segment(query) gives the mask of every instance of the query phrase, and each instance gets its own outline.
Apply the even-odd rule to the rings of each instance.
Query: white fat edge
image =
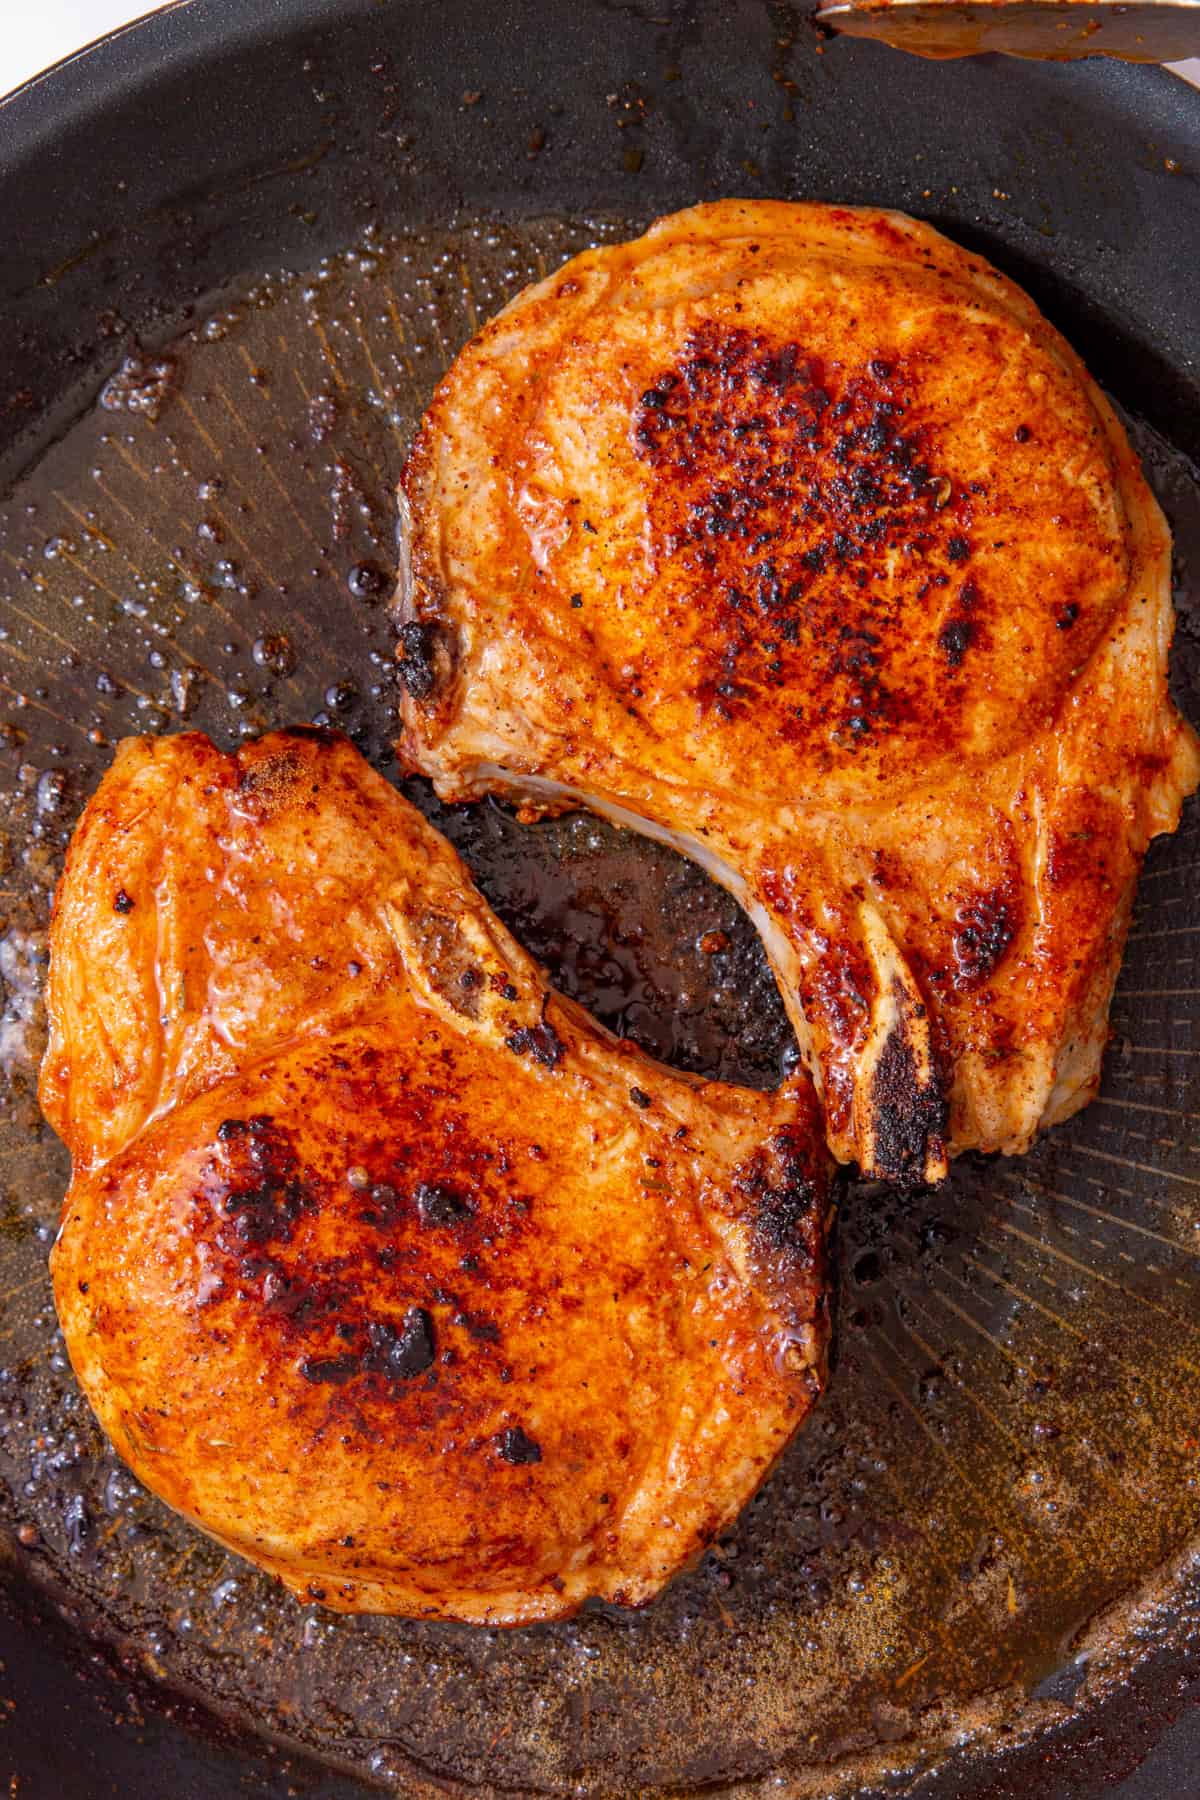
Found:
[[[400,485],[396,490],[397,524],[397,570],[391,605],[404,623],[413,616],[413,575],[412,554],[413,522],[411,506],[404,488]]]

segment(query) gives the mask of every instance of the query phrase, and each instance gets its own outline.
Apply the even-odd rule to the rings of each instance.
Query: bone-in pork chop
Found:
[[[1014,284],[928,227],[896,214],[812,205],[720,202],[663,219],[638,241],[587,253],[518,297],[466,348],[435,394],[402,479],[409,542],[398,595],[406,755],[449,799],[505,790],[538,811],[580,803],[676,844],[737,894],[756,922],[823,1101],[832,1150],[876,1176],[934,1180],[962,1147],[1019,1151],[1094,1092],[1135,880],[1149,838],[1172,828],[1198,773],[1196,742],[1167,699],[1170,535],[1114,413],[1069,347]]]
[[[556,993],[491,913],[450,846],[341,738],[281,732],[226,756],[199,734],[124,743],[74,835],[53,918],[43,1108],[72,1151],[73,1178],[53,1259],[55,1295],[74,1368],[106,1431],[144,1483],[217,1538],[326,1605],[510,1624],[567,1615],[589,1596],[640,1604],[733,1519],[809,1411],[825,1376],[825,1240],[831,1173],[807,1077],[777,1099],[671,1073],[609,1035]]]

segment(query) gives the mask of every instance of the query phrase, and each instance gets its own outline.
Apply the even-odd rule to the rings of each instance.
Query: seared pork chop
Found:
[[[894,213],[732,200],[666,217],[636,242],[589,252],[519,296],[464,350],[434,396],[401,482],[408,545],[397,600],[405,683],[403,754],[453,800],[503,790],[539,811],[580,803],[677,845],[738,896],[757,924],[825,1109],[830,1147],[877,1177],[935,1180],[956,1149],[1018,1150],[1093,1094],[1135,879],[1149,838],[1172,829],[1199,770],[1196,741],[1167,699],[1170,535],[1117,419],[1073,352],[1014,284],[928,227]]]
[[[612,1038],[556,993],[491,913],[451,848],[342,738],[281,732],[226,756],[199,734],[124,742],[73,838],[53,917],[43,1107],[73,1153],[73,1178],[52,1263],[57,1306],[77,1376],[114,1444],[152,1491],[301,1595],[333,1606],[511,1624],[568,1615],[588,1596],[640,1604],[732,1520],[807,1414],[825,1377],[825,1237],[831,1174],[807,1078],[776,1099],[672,1073]]]

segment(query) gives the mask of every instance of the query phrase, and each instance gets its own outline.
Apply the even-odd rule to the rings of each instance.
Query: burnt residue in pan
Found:
[[[1030,1684],[1058,1678],[1076,1691],[1131,1626],[1087,1638],[1086,1622],[1186,1544],[1200,1523],[1195,1396],[1200,1367],[1200,1245],[1194,815],[1150,856],[1119,992],[1103,1098],[1020,1162],[963,1159],[946,1191],[910,1197],[854,1187],[843,1210],[839,1361],[829,1398],[740,1523],[650,1609],[510,1633],[305,1610],[152,1501],[111,1453],[74,1388],[54,1320],[44,1262],[68,1171],[34,1101],[49,897],[74,820],[122,734],[201,727],[222,742],[302,719],[337,725],[395,777],[396,667],[386,609],[395,557],[392,489],[416,415],[460,342],[511,293],[587,243],[626,234],[628,220],[489,224],[391,241],[371,235],[309,276],[265,280],[162,349],[132,345],[95,407],[45,456],[0,513],[0,967],[5,1104],[0,1126],[0,1510],[25,1558],[135,1650],[151,1674],[202,1693],[382,1780],[457,1778],[492,1790],[611,1793],[724,1780],[746,1794],[771,1772],[814,1766],[824,1793],[866,1763],[903,1767],[908,1752],[1014,1717]],[[677,857],[581,815],[522,828],[502,807],[442,808],[422,782],[404,789],[451,836],[505,919],[562,984],[614,1028],[681,1066],[769,1086],[792,1054],[789,1031],[755,938],[733,902]],[[1137,438],[1178,535],[1181,626],[1174,675],[1183,706],[1197,712],[1200,497],[1195,472],[1146,429]]]

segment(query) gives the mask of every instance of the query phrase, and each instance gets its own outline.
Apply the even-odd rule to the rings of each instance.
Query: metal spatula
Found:
[[[1099,54],[1140,62],[1174,62],[1200,56],[1200,0],[831,0],[818,8],[818,22],[853,36],[876,38],[913,53],[940,60],[992,51],[1038,59],[1063,60]]]

